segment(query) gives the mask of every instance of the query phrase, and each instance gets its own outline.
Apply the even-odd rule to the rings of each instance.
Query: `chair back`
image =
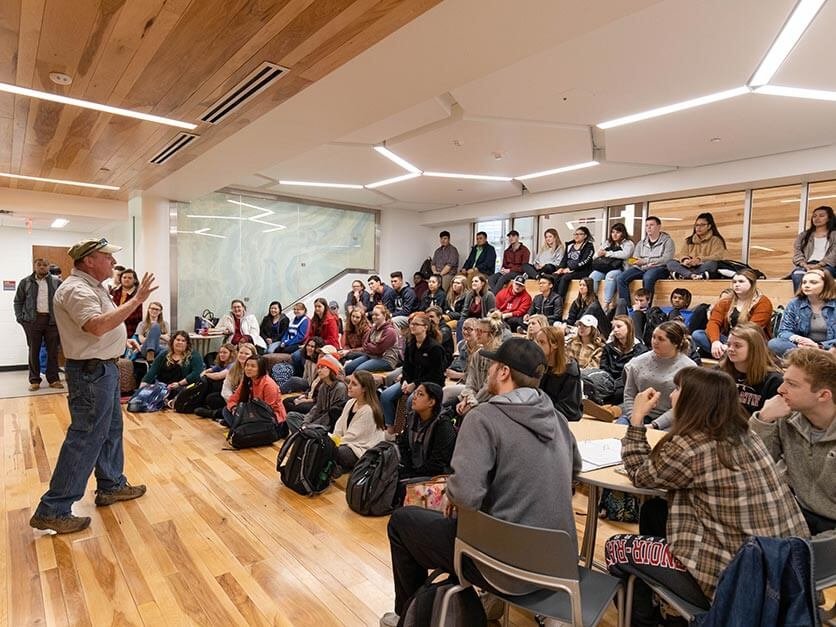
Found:
[[[531,527],[501,520],[479,511],[460,509],[458,513],[457,539],[484,553],[498,561],[516,568],[538,574],[563,579],[578,580],[579,574],[577,562],[578,556],[576,543],[566,531]]]
[[[824,537],[816,537],[812,538],[811,543],[814,565],[814,583],[818,591],[836,585],[836,534],[831,533]]]

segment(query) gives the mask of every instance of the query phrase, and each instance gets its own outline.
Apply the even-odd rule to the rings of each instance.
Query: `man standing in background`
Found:
[[[42,258],[34,259],[34,272],[20,281],[16,291],[13,304],[16,319],[25,331],[28,347],[29,391],[39,390],[41,383],[40,358],[41,345],[45,342],[47,354],[46,375],[48,384],[54,388],[64,388],[59,379],[58,359],[59,343],[59,334],[53,310],[53,302],[56,291],[61,282],[59,278],[49,273],[49,261]]]
[[[459,265],[459,253],[456,247],[450,244],[450,232],[445,230],[439,233],[440,246],[434,252],[431,263],[431,269],[433,274],[438,274],[442,279],[442,289],[446,293],[455,274]]]

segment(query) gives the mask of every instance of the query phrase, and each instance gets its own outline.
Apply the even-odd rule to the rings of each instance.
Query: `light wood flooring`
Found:
[[[141,499],[102,508],[93,506],[93,481],[73,512],[93,517],[90,529],[61,537],[29,528],[28,519],[46,487],[69,420],[65,395],[51,395],[0,400],[0,436],[3,475],[0,565],[4,593],[0,598],[0,625],[188,625],[377,625],[379,616],[392,609],[393,595],[386,527],[388,518],[363,518],[347,509],[343,491],[336,486],[314,498],[302,497],[283,487],[274,468],[278,447],[240,451],[225,450],[224,430],[212,422],[171,412],[152,414],[125,414],[126,475],[134,483],[147,483],[149,492]],[[603,541],[611,534],[635,527],[600,523],[597,553],[601,557]],[[573,505],[580,531],[584,523],[585,496],[578,494]],[[534,625],[530,616],[512,611],[513,625]],[[616,625],[615,610],[610,610],[603,625]]]

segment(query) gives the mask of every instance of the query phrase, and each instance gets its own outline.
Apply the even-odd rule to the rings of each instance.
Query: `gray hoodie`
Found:
[[[577,543],[572,503],[572,481],[581,468],[581,458],[574,438],[565,419],[556,412],[550,399],[539,389],[519,388],[506,394],[494,396],[468,413],[459,432],[451,464],[453,472],[447,483],[448,497],[459,507],[482,511],[500,519],[525,525],[567,531]]]

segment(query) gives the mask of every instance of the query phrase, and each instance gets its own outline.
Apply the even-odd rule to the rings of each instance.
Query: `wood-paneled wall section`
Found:
[[[824,182],[809,183],[808,198],[808,203],[805,221],[805,228],[809,227],[812,213],[818,206],[825,206],[836,207],[836,181],[824,181]]]
[[[719,231],[725,240],[728,248],[727,258],[740,260],[742,255],[743,218],[745,193],[740,191],[729,193],[651,202],[649,204],[648,215],[657,216],[662,220],[662,229],[672,237],[676,246],[676,258],[683,257],[685,249],[685,239],[692,234],[697,215],[708,211],[713,215]]]
[[[288,74],[216,127],[202,123],[195,132],[202,137],[161,167],[148,164],[148,159],[174,138],[179,129],[26,97],[0,94],[0,170],[18,174],[95,182],[122,187],[118,193],[78,189],[70,193],[125,199],[130,189],[144,189],[340,66],[438,3],[441,0],[290,0],[263,2],[252,0],[107,0],[3,0],[0,4],[0,81],[192,122],[265,60],[290,68]],[[11,181],[2,184],[40,191],[57,191],[55,184]],[[49,72],[64,72],[74,79],[66,88],[50,82]]]
[[[752,203],[749,250],[749,264],[760,270],[770,278],[780,278],[787,275],[792,268],[792,258],[793,244],[798,232],[798,222],[801,188],[800,184],[752,191]]]

